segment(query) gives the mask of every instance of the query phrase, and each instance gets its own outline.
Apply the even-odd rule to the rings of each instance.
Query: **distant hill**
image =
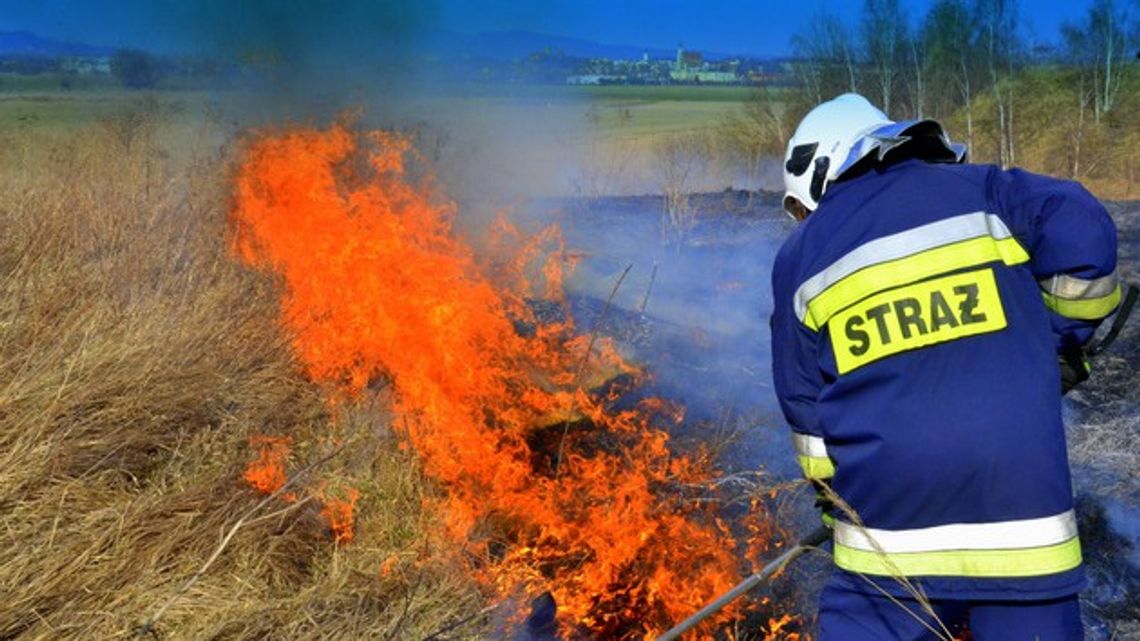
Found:
[[[0,57],[11,57],[54,58],[67,56],[94,57],[110,56],[113,52],[113,48],[96,46],[47,38],[23,31],[0,31]]]
[[[552,35],[515,30],[469,34],[447,31],[432,31],[421,43],[422,50],[437,55],[452,57],[467,57],[498,61],[516,60],[534,53],[548,50],[554,53],[560,52],[568,57],[585,58],[635,59],[647,52],[652,59],[672,59],[675,55],[676,49],[649,48],[625,44],[608,44],[586,39]],[[735,57],[731,54],[698,50],[708,61]]]
[[[586,39],[514,30],[470,34],[433,29],[416,38],[416,44],[408,50],[406,41],[395,46],[405,53],[416,52],[427,55],[459,59],[465,58],[495,62],[510,62],[544,51],[573,58],[637,59],[647,52],[652,59],[673,59],[677,49],[645,47],[628,44],[608,44]],[[58,58],[67,56],[98,57],[112,55],[115,48],[98,46],[43,37],[26,31],[0,31],[0,57]],[[705,59],[715,61],[743,55],[756,58],[761,56],[744,53],[731,54],[697,49]]]

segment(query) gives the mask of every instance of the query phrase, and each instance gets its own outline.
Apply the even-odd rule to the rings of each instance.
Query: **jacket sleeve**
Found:
[[[997,173],[994,193],[1002,216],[1026,247],[1030,256],[1030,267],[1041,289],[1045,304],[1051,312],[1051,320],[1059,352],[1079,347],[1087,343],[1102,320],[1114,311],[1121,299],[1121,286],[1116,272],[1117,252],[1116,228],[1106,209],[1086,190],[1076,182],[1051,178],[1016,169]]]
[[[773,270],[773,310],[770,320],[774,387],[783,413],[792,430],[792,438],[798,462],[806,478],[820,480],[833,477],[835,466],[828,454],[816,414],[816,401],[823,383],[816,360],[816,342],[819,336],[798,320],[794,312],[793,301],[795,283],[789,269],[786,245],[777,257]]]

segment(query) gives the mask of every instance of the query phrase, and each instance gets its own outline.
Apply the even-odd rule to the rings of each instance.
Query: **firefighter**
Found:
[[[1116,229],[1104,207],[1079,184],[1018,170],[964,162],[964,152],[935,121],[893,122],[860,95],[846,94],[816,107],[802,120],[786,149],[784,208],[801,223],[781,248],[772,271],[774,306],[771,321],[775,388],[804,474],[835,500],[824,516],[833,528],[835,570],[820,598],[819,621],[821,641],[937,640],[968,626],[975,641],[1068,641],[1083,638],[1078,598],[1084,579],[1061,414],[1061,390],[1088,376],[1081,348],[1120,301],[1121,289],[1116,273]]]

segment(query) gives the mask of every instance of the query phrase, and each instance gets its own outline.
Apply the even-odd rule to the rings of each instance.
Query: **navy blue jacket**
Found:
[[[906,576],[932,598],[1049,598],[1078,592],[1083,582],[1061,410],[1058,350],[1085,343],[1121,298],[1116,275],[1116,231],[1104,207],[1077,183],[986,165],[931,164],[912,159],[831,185],[817,210],[789,238],[779,252],[773,271],[774,310],[771,319],[775,387],[806,477],[829,480],[843,504],[835,525],[835,561],[855,589],[872,589],[857,574],[872,577],[893,593],[906,593],[893,576]]]

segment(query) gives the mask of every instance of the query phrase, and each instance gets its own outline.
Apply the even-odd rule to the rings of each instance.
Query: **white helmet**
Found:
[[[798,219],[817,208],[829,183],[839,178],[863,158],[876,151],[881,161],[889,151],[911,140],[921,138],[934,143],[914,148],[914,155],[931,160],[945,162],[961,162],[965,156],[965,146],[951,143],[941,125],[931,120],[894,122],[862,96],[851,92],[814,107],[804,118],[789,141],[785,156],[784,173],[785,188],[784,209]]]

